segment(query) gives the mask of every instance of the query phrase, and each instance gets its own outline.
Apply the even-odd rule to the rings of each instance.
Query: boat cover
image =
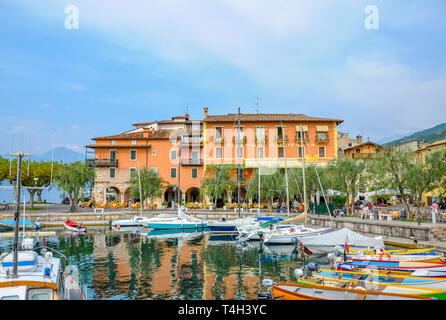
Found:
[[[344,246],[347,241],[348,246],[357,247],[368,247],[373,248],[377,246],[383,248],[384,248],[384,244],[382,239],[377,239],[370,237],[365,236],[359,233],[353,231],[347,228],[342,228],[342,229],[335,231],[323,234],[316,237],[311,237],[299,239],[304,246]]]

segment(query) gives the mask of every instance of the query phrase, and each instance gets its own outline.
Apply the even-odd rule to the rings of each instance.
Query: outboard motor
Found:
[[[303,267],[303,269],[305,276],[309,277],[312,276],[312,273],[315,272],[319,271],[320,268],[318,264],[313,262],[311,262],[309,263]]]
[[[275,282],[271,279],[264,279],[262,282],[262,286],[266,287],[267,291],[263,291],[258,293],[258,300],[273,300],[273,298],[270,292],[271,289],[274,283]]]

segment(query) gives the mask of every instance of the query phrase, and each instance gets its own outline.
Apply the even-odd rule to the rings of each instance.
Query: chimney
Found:
[[[208,108],[206,107],[204,107],[204,119],[207,119],[208,113]]]
[[[187,112],[185,115],[186,120],[189,120],[190,116]]]
[[[362,136],[361,135],[357,135],[356,140],[357,140],[357,144],[362,144]]]
[[[149,128],[143,128],[143,138],[148,138],[149,136]]]

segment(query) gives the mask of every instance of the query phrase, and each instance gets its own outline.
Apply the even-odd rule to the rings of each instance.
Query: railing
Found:
[[[369,159],[374,158],[375,154],[371,153],[352,153],[352,158],[359,159]]]
[[[202,166],[203,164],[203,160],[201,159],[181,159],[180,164],[186,166]]]
[[[98,167],[117,167],[117,159],[86,159],[86,164],[87,166]]]
[[[203,143],[203,137],[201,136],[191,136],[193,137],[187,136],[183,136],[181,141],[181,145],[184,146],[200,145],[200,147]]]
[[[316,136],[316,142],[328,142],[329,140],[328,135],[321,136],[317,135]]]

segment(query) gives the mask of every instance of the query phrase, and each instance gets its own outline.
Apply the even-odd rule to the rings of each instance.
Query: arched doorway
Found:
[[[186,192],[186,200],[187,204],[189,202],[195,203],[196,202],[201,202],[200,191],[201,190],[197,187],[190,187]]]
[[[106,190],[106,200],[109,201],[121,201],[121,194],[118,188],[114,187],[108,187]]]
[[[177,187],[170,187],[166,189],[164,193],[164,201],[168,202],[167,207],[172,207],[172,201],[177,202],[178,202],[178,192],[176,188]],[[182,193],[180,190],[180,197],[182,197]]]

